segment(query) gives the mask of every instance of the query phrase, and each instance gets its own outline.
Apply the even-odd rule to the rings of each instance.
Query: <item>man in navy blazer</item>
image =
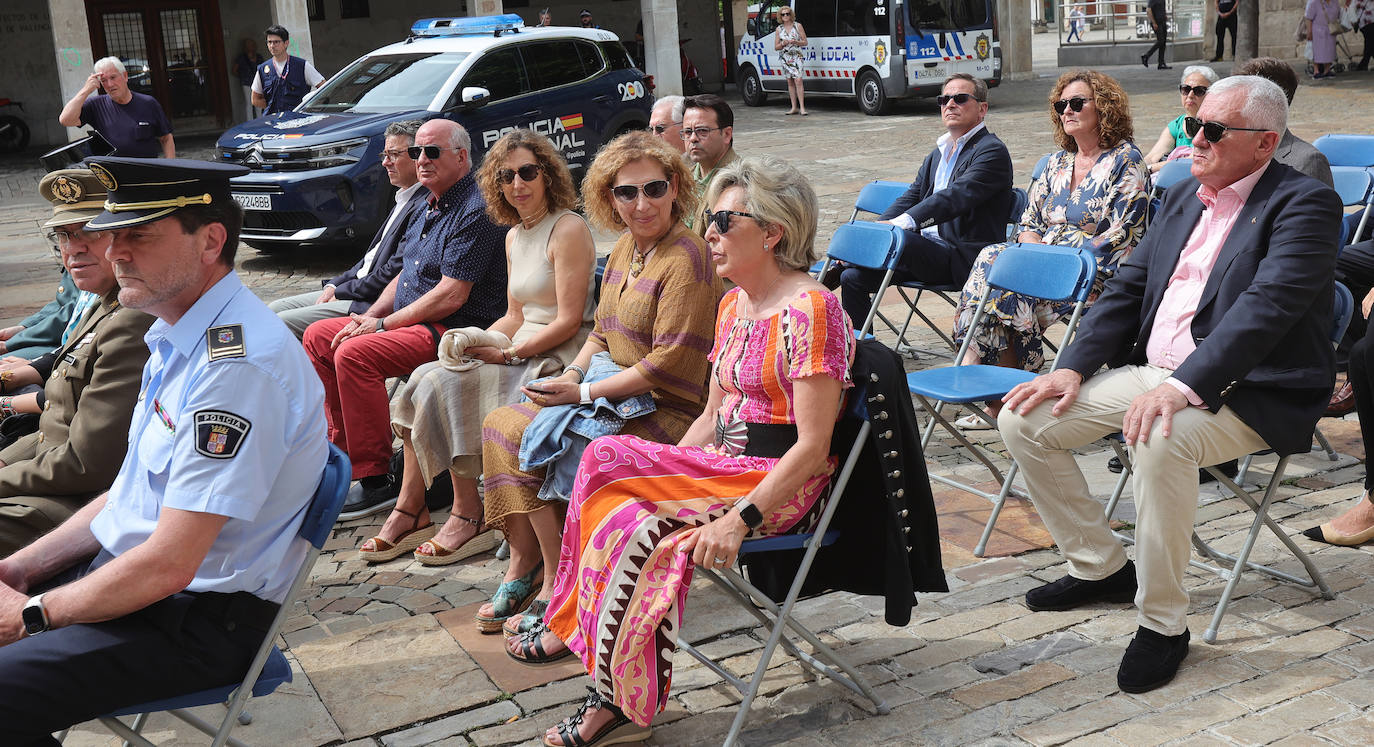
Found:
[[[363,313],[369,309],[392,278],[399,273],[402,263],[402,240],[413,217],[424,208],[429,193],[419,185],[415,163],[407,153],[422,122],[417,119],[392,123],[386,130],[382,162],[391,183],[396,187],[395,204],[386,221],[378,231],[364,257],[340,275],[322,282],[323,291],[310,291],[275,301],[268,305],[300,340],[309,324],[320,320],[347,316],[351,313]]]
[[[987,86],[982,80],[961,72],[946,79],[938,101],[946,132],[937,141],[937,146],[925,159],[909,189],[879,217],[907,230],[900,266],[894,274],[893,281],[915,280],[930,284],[962,286],[981,248],[1004,240],[1012,202],[1012,163],[1005,144],[983,126],[987,111]],[[854,325],[861,325],[870,308],[870,295],[881,284],[882,272],[848,268],[841,274],[842,302]]]
[[[1340,201],[1330,188],[1272,159],[1286,125],[1287,102],[1279,86],[1256,76],[1235,76],[1214,84],[1188,131],[1195,132],[1193,178],[1170,188],[1146,235],[1084,319],[1076,340],[1061,354],[1057,370],[1012,389],[998,422],[1007,447],[1021,467],[1031,499],[1069,563],[1069,575],[1025,595],[1032,610],[1063,610],[1098,601],[1136,601],[1138,630],[1118,670],[1118,685],[1125,692],[1145,692],[1171,681],[1188,650],[1188,596],[1183,584],[1198,493],[1198,470],[1268,447],[1283,455],[1307,451],[1334,378],[1334,356],[1329,340],[1333,302],[1333,276],[1341,214]],[[1119,429],[1133,449],[1133,488],[1137,504],[1137,564],[1129,562],[1070,452]]]

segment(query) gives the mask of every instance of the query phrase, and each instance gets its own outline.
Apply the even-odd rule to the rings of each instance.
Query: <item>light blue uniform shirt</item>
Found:
[[[246,592],[281,603],[308,547],[297,533],[328,456],[322,385],[301,346],[280,320],[231,272],[208,290],[173,326],[156,320],[144,337],[152,353],[143,371],[142,386],[130,429],[127,454],[104,507],[91,524],[92,534],[115,557],[148,540],[164,507],[229,517],[186,591]]]

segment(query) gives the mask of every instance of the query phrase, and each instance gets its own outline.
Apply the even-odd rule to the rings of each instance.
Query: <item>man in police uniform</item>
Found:
[[[288,54],[289,32],[281,25],[272,25],[265,30],[267,49],[272,55],[271,59],[258,65],[251,89],[253,106],[263,109],[265,114],[273,114],[292,110],[301,102],[306,94],[324,83],[325,79],[308,60]]]
[[[10,555],[62,523],[113,482],[125,453],[124,445],[109,435],[127,432],[148,350],[141,340],[154,319],[145,313],[121,307],[113,269],[106,253],[112,237],[108,231],[83,232],[84,223],[100,214],[107,194],[104,187],[88,169],[63,169],[47,174],[40,183],[40,193],[54,205],[53,216],[43,227],[84,298],[63,345],[27,366],[0,374],[18,380],[12,383],[46,382],[42,391],[12,397],[0,395],[0,411],[41,412],[36,431],[20,438],[0,451],[0,557]]]
[[[49,733],[123,706],[237,681],[245,673],[307,549],[297,532],[327,457],[322,387],[295,339],[268,308],[244,287],[232,269],[242,213],[229,195],[229,177],[247,172],[243,167],[183,160],[146,161],[112,157],[91,159],[90,167],[110,191],[105,210],[86,227],[115,232],[109,253],[119,284],[119,303],[158,316],[145,338],[150,351],[130,429],[128,454],[112,487],[51,533],[0,563],[0,745],[54,744]]]

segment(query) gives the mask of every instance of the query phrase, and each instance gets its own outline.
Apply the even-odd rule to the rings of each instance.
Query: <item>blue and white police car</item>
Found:
[[[525,27],[519,15],[424,19],[413,25],[409,39],[377,49],[355,61],[308,96],[294,111],[264,117],[226,131],[216,143],[220,161],[250,166],[252,173],[232,180],[232,196],[246,209],[242,239],[264,252],[308,245],[358,245],[371,239],[392,205],[393,190],[380,163],[386,125],[399,120],[444,117],[461,123],[472,136],[474,165],[500,136],[515,128],[529,128],[548,136],[579,175],[603,143],[622,132],[647,126],[651,106],[650,83],[614,34],[599,29]]]

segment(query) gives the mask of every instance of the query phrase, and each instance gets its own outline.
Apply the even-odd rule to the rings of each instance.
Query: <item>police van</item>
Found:
[[[1001,83],[1002,67],[994,0],[767,0],[753,7],[738,49],[738,85],[745,105],[762,106],[769,93],[787,94],[787,84],[779,54],[774,48],[780,26],[776,13],[779,7],[790,6],[809,39],[803,55],[803,86],[807,96],[854,96],[864,114],[877,115],[887,111],[893,98],[939,95],[942,83],[951,73],[968,73],[987,82],[990,88]]]
[[[548,136],[579,177],[602,144],[622,132],[646,127],[652,103],[650,84],[613,33],[597,29],[525,27],[519,15],[418,20],[407,39],[378,49],[353,62],[302,101],[294,111],[269,115],[228,130],[216,142],[219,160],[251,167],[252,173],[232,180],[232,194],[245,210],[242,240],[260,250],[269,251],[305,245],[348,244],[358,246],[371,239],[391,208],[394,191],[380,162],[386,126],[394,121],[442,117],[460,122],[471,135],[474,168],[497,138],[516,128],[528,128]]]

